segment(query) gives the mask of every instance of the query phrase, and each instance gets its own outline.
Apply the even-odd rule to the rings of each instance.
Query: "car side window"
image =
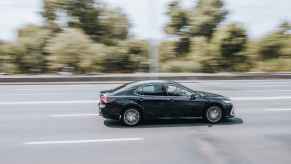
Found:
[[[162,85],[156,84],[149,84],[151,85],[146,85],[138,88],[136,91],[136,93],[142,95],[157,96],[162,96],[163,94],[163,92]]]
[[[175,96],[176,94],[176,90],[178,89],[174,86],[170,85],[167,87],[167,95],[170,96]]]
[[[191,96],[192,94],[192,93],[184,89],[174,85],[168,85],[167,88],[167,95],[170,96]]]
[[[145,94],[153,94],[155,91],[155,87],[152,85],[147,85],[149,86],[144,86],[143,89],[142,93]]]

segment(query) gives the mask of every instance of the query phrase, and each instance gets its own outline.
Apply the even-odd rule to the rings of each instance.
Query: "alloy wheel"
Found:
[[[123,121],[126,125],[130,126],[134,126],[138,124],[140,121],[140,112],[138,110],[134,109],[128,109],[124,112],[123,117]]]
[[[222,118],[222,111],[220,107],[216,106],[211,106],[213,107],[208,108],[206,114],[207,121],[209,121],[211,123],[218,123]]]

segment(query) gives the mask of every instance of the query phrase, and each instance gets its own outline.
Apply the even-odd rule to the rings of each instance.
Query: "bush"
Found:
[[[278,59],[273,59],[265,61],[261,61],[257,62],[255,68],[251,71],[268,72],[290,72],[291,70],[291,59],[285,59],[282,58]]]
[[[174,61],[169,61],[161,65],[161,71],[164,72],[190,72],[200,72],[201,70],[201,64],[200,64],[197,62],[192,61],[178,60],[172,60]]]
[[[48,53],[50,54],[48,58],[49,63],[49,67],[51,71],[58,71],[66,67],[72,67],[78,73],[83,73],[95,71],[98,71],[94,69],[98,59],[99,61],[101,56],[97,54],[103,54],[102,46],[95,46],[88,36],[80,30],[76,29],[66,29],[64,32],[60,33],[54,38],[50,40],[46,48]]]
[[[137,40],[128,40],[130,41],[119,42],[118,46],[112,47],[107,47],[108,50],[106,55],[102,60],[103,72],[118,72],[129,73],[138,71],[143,72],[149,71],[148,70],[149,65],[148,60],[148,48],[146,42]]]
[[[216,70],[218,71],[237,72],[243,71],[247,71],[249,66],[249,61],[248,57],[247,50],[248,37],[244,28],[238,24],[233,23],[225,26],[221,28],[214,34],[213,38],[210,43],[211,51],[211,55],[214,56],[214,60],[216,60],[218,68],[217,66]]]

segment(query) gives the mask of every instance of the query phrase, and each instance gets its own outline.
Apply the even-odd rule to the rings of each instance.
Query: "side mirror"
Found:
[[[198,98],[199,96],[196,94],[192,94],[191,96],[191,100],[194,100]]]

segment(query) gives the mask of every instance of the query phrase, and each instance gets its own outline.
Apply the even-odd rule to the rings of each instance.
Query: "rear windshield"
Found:
[[[126,83],[111,90],[113,92],[123,88],[132,83],[133,82],[128,82],[130,83]]]
[[[111,90],[111,91],[113,94],[122,90],[123,90],[128,87],[132,84],[136,82],[128,82],[130,83],[126,83]]]

